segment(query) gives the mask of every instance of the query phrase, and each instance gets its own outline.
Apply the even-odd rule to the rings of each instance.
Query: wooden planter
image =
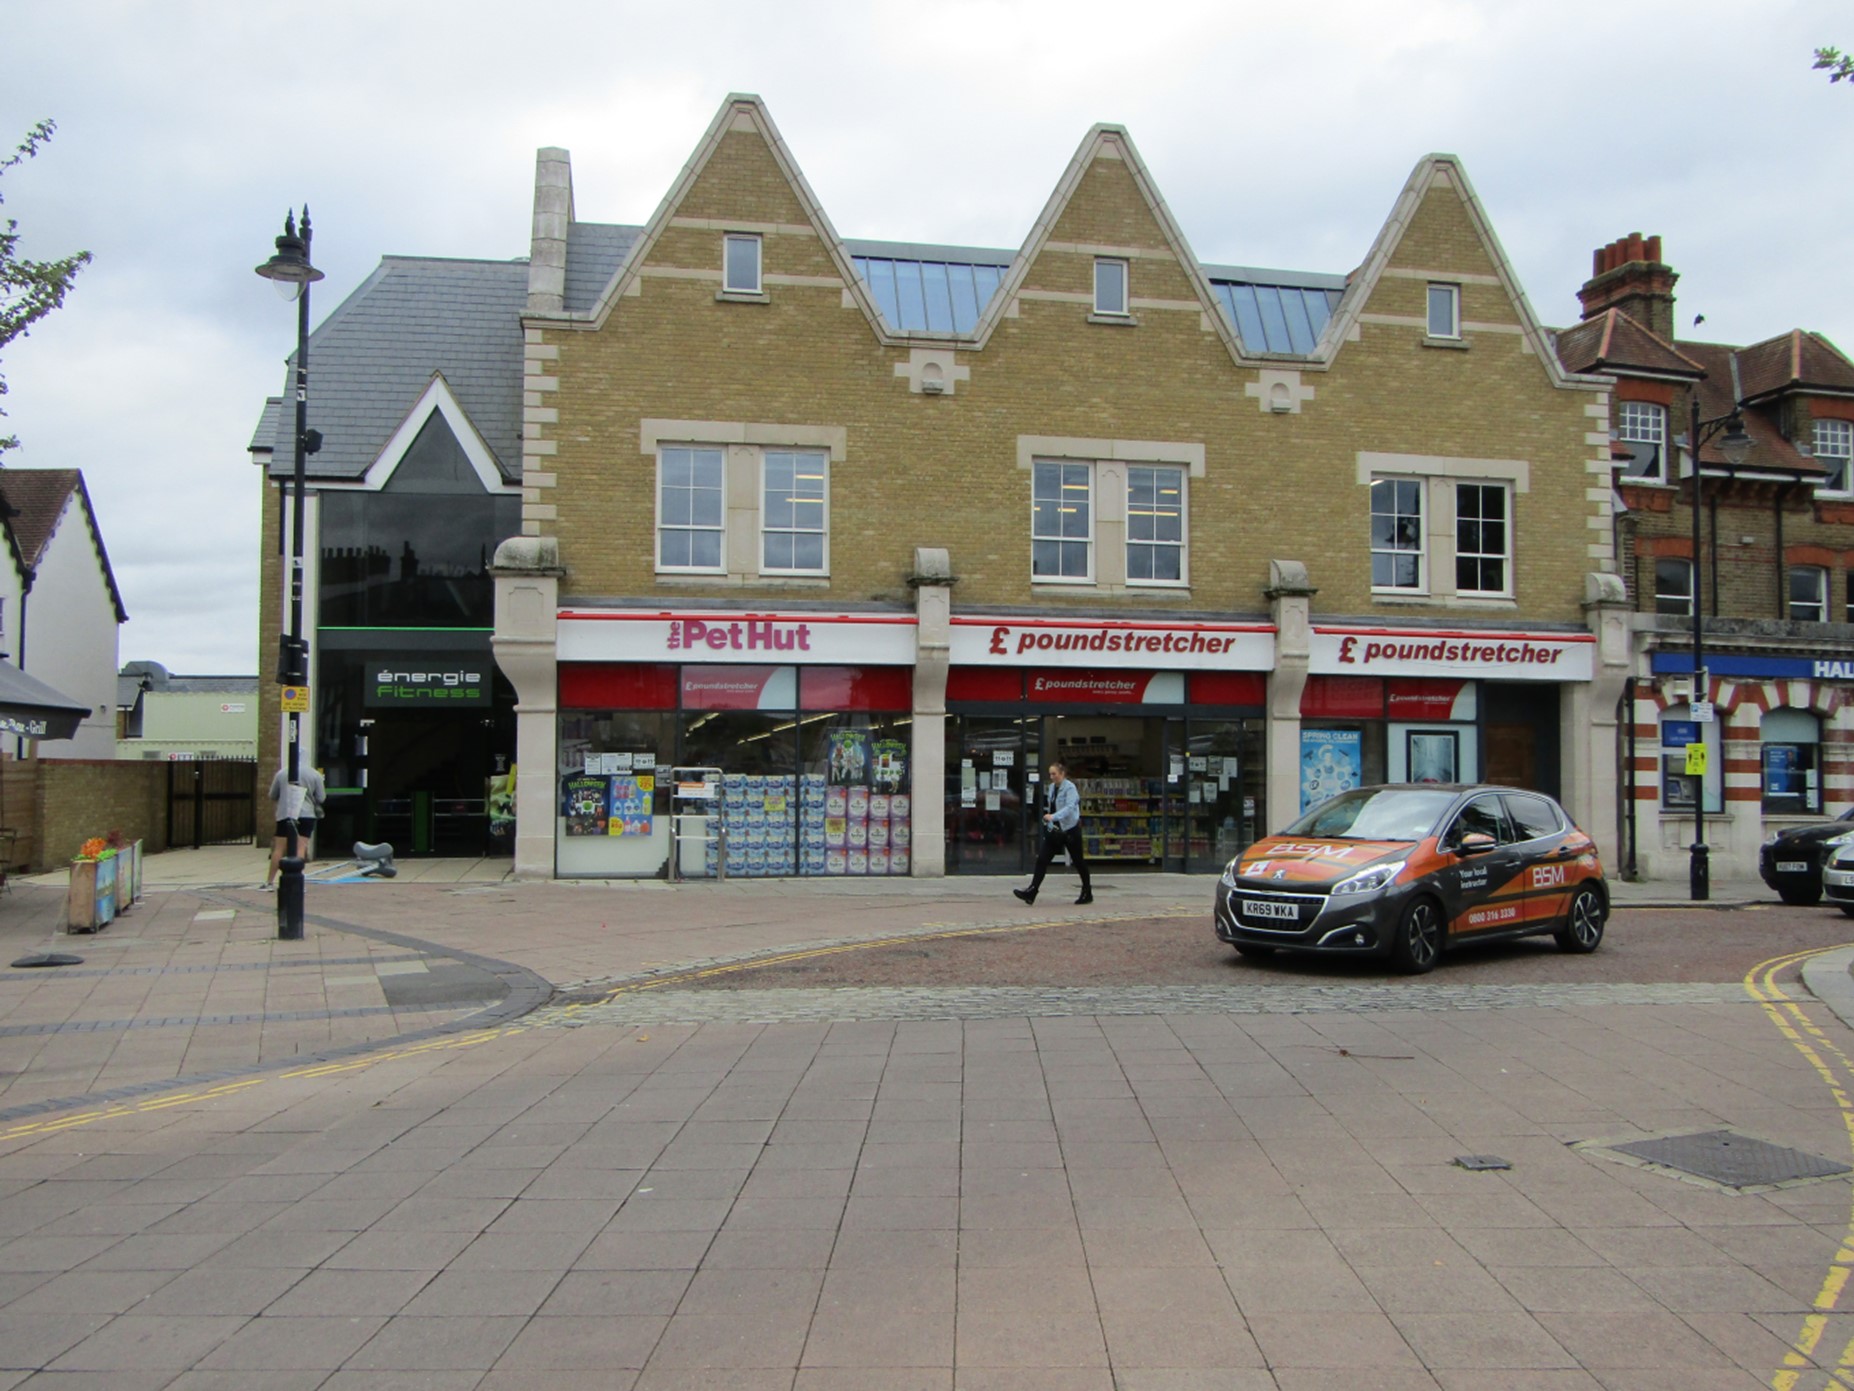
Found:
[[[67,930],[73,932],[93,932],[107,925],[117,914],[118,855],[113,853],[96,860],[72,861],[67,902]]]

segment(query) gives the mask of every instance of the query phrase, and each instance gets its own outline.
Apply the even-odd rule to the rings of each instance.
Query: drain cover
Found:
[[[1612,1145],[1612,1150],[1733,1188],[1779,1184],[1804,1179],[1822,1178],[1854,1172],[1849,1166],[1723,1130]]]
[[[1512,1166],[1511,1162],[1501,1157],[1493,1155],[1464,1155],[1456,1158],[1452,1163],[1466,1170],[1475,1171],[1489,1171],[1510,1170]]]

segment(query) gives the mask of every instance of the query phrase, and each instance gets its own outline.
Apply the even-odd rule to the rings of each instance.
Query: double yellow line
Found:
[[[1785,954],[1757,964],[1743,979],[1744,988],[1820,1077],[1834,1099],[1853,1148],[1854,1137],[1854,1059],[1820,1027],[1800,1003],[1777,980],[1778,975],[1837,948],[1818,948]],[[1806,1370],[1813,1368],[1824,1375],[1823,1388],[1854,1387],[1854,1335],[1844,1345],[1832,1369],[1823,1368],[1816,1358],[1831,1316],[1842,1312],[1841,1302],[1854,1269],[1854,1214],[1852,1210],[1841,1243],[1813,1301],[1813,1312],[1807,1315],[1780,1368],[1770,1378],[1771,1391],[1796,1391]]]

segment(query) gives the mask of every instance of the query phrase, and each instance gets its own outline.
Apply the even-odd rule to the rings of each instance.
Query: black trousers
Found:
[[[1048,869],[1055,856],[1065,849],[1080,878],[1081,889],[1084,894],[1091,893],[1090,873],[1085,855],[1082,832],[1079,823],[1075,827],[1065,830],[1051,827],[1046,830],[1028,891],[1032,894],[1038,893]]]

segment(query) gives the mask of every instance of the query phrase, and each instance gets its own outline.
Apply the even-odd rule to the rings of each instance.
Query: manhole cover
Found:
[[[1724,1130],[1713,1131],[1612,1145],[1614,1151],[1690,1174],[1730,1188],[1743,1188],[1854,1173],[1848,1166]]]

